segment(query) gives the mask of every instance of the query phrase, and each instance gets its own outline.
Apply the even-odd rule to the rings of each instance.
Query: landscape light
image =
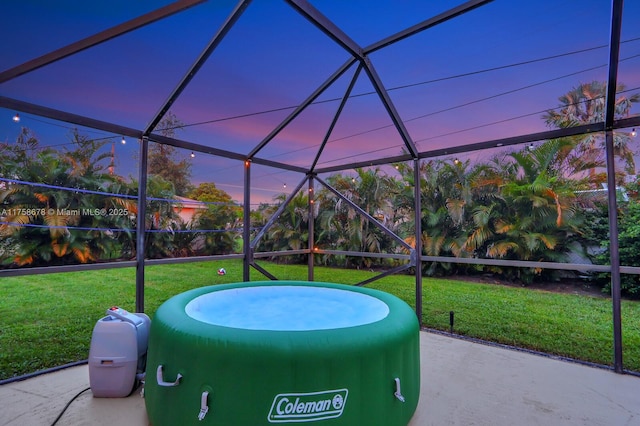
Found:
[[[14,118],[12,118],[14,122],[18,123],[20,121],[20,117],[18,113],[17,113],[12,117]]]

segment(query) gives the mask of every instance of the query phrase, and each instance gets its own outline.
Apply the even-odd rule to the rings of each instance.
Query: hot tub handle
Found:
[[[179,373],[178,373],[175,381],[173,382],[165,382],[163,378],[163,366],[159,365],[157,369],[157,384],[160,386],[167,387],[171,387],[176,386],[180,384],[180,381],[183,376]]]
[[[201,396],[201,407],[200,411],[198,415],[198,420],[201,421],[203,420],[208,412],[209,408],[207,402],[209,393],[208,391],[204,391]]]
[[[399,378],[395,378],[396,390],[394,394],[395,397],[400,401],[404,403],[405,402],[405,398],[404,397],[401,393],[401,387],[400,380]]]

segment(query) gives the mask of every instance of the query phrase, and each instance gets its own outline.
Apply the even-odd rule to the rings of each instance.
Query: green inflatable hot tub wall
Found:
[[[328,283],[277,281],[240,283],[199,288],[173,297],[160,306],[151,323],[145,385],[145,402],[150,422],[154,426],[196,425],[251,426],[280,424],[347,425],[386,426],[407,425],[417,406],[420,388],[419,325],[414,311],[402,300],[385,292],[364,288]],[[376,298],[387,304],[390,313],[381,320],[363,325],[323,330],[290,331],[251,330],[214,325],[195,320],[186,314],[185,307],[194,298],[211,292],[250,286],[293,286],[333,288],[363,293]]]

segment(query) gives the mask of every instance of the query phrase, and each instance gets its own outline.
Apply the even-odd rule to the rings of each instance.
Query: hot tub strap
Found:
[[[198,421],[202,421],[208,412],[209,409],[208,404],[208,400],[207,402],[209,392],[208,391],[204,391],[201,396],[201,407],[200,411],[198,415]]]
[[[405,402],[405,398],[404,397],[401,393],[401,387],[400,380],[399,378],[395,378],[396,390],[394,394],[395,397],[400,401],[404,403]]]
[[[157,380],[157,384],[160,386],[167,387],[171,387],[176,386],[180,384],[180,381],[183,376],[179,373],[178,373],[175,381],[173,382],[165,382],[163,378],[163,366],[159,365],[157,369],[157,375],[156,373]]]

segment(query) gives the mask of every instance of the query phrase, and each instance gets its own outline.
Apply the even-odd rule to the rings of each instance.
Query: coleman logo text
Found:
[[[339,389],[309,393],[294,393],[278,394],[274,399],[268,417],[269,423],[290,422],[309,422],[340,417],[343,411],[347,401],[348,389]]]

